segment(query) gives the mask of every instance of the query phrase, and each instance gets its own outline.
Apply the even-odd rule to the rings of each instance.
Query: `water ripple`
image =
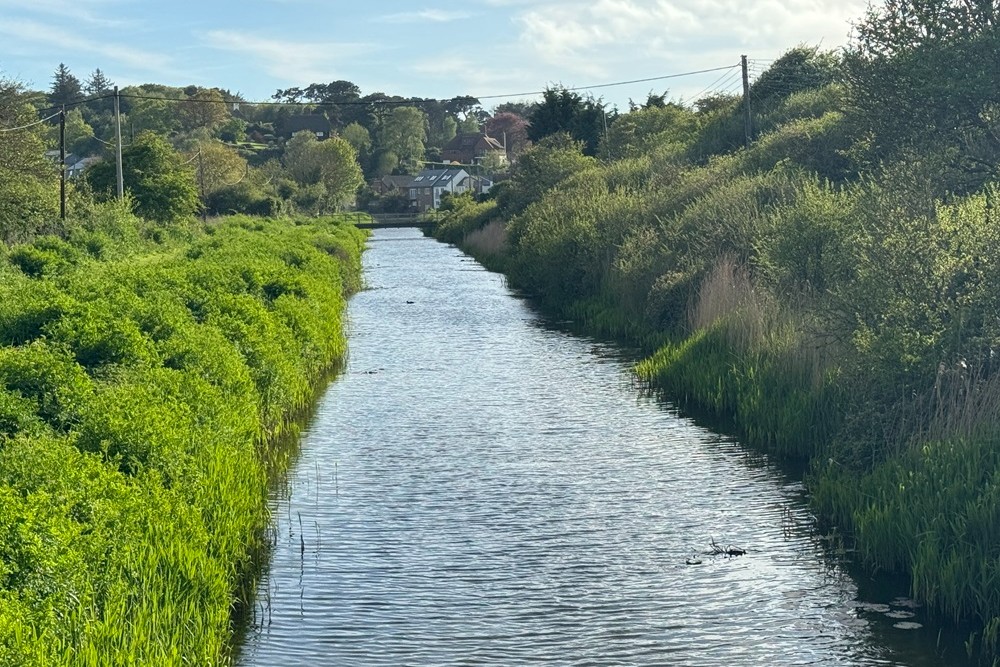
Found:
[[[800,484],[788,480],[760,457],[748,457],[733,439],[709,432],[632,388],[622,355],[613,349],[545,327],[528,307],[505,288],[501,277],[477,269],[457,251],[403,230],[380,232],[365,258],[369,290],[355,296],[350,307],[350,361],[346,373],[325,393],[288,482],[273,498],[277,540],[269,570],[262,576],[254,625],[238,660],[242,665],[830,665],[902,665],[876,631],[876,621],[855,607],[859,590],[818,541]],[[705,555],[712,541],[748,549],[739,557]]]

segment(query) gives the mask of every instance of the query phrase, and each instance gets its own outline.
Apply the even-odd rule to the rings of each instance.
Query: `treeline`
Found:
[[[126,170],[125,187],[140,200],[150,198],[140,191],[152,185],[134,180],[137,170],[168,167],[167,178],[173,180],[174,190],[150,195],[159,200],[171,193],[163,208],[183,213],[275,215],[280,214],[327,214],[358,204],[364,207],[378,195],[363,185],[384,175],[416,173],[425,163],[441,161],[441,149],[459,133],[485,132],[504,139],[513,158],[528,146],[527,119],[535,105],[510,103],[486,112],[473,97],[444,100],[399,97],[378,92],[365,95],[350,81],[337,81],[277,91],[272,101],[255,104],[224,88],[174,87],[151,83],[121,88],[119,102],[125,159],[137,162],[136,170]],[[116,142],[115,83],[99,68],[83,83],[60,63],[48,91],[31,91],[20,83],[0,77],[0,149],[13,157],[7,166],[0,156],[0,200],[11,199],[10,208],[28,213],[29,220],[0,209],[0,229],[8,240],[24,237],[4,231],[12,225],[25,229],[36,228],[58,210],[57,151],[60,145],[59,109],[65,109],[65,146],[72,175],[70,204],[75,206],[75,198],[106,200],[116,195],[113,150]],[[160,160],[153,165],[146,162],[151,149]],[[31,186],[15,183],[26,175]]]
[[[102,204],[73,219],[69,232],[0,250],[0,665],[225,664],[229,652],[233,605],[252,596],[249,575],[254,556],[266,548],[266,445],[287,430],[296,414],[308,406],[320,381],[344,358],[346,343],[340,322],[346,294],[359,287],[363,232],[330,219],[271,221],[240,217],[206,225],[153,225],[132,215],[127,204]]]
[[[745,150],[742,99],[708,98],[690,106],[654,100],[616,119],[590,156],[581,136],[553,133],[527,152],[489,202],[451,199],[435,233],[465,246],[546,304],[605,333],[642,342],[651,353],[638,372],[679,403],[689,402],[733,419],[750,442],[777,454],[811,461],[808,484],[819,516],[854,536],[860,560],[871,569],[907,573],[915,596],[943,618],[975,624],[968,650],[994,657],[1000,648],[1000,296],[1000,73],[994,65],[1000,42],[996,2],[894,2],[872,8],[858,22],[853,44],[841,54],[796,47],[778,60],[751,85],[754,143]]]

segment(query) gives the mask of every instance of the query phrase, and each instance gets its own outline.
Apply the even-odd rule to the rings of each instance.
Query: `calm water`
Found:
[[[240,665],[882,665],[948,665],[935,655],[936,631],[896,629],[896,622],[927,622],[893,589],[853,579],[838,560],[838,544],[817,533],[799,484],[730,438],[709,431],[632,386],[628,360],[615,348],[554,329],[503,283],[455,249],[422,237],[414,230],[377,231],[365,256],[368,289],[350,303],[350,361],[344,374],[325,391],[285,483],[274,492],[276,546],[260,582],[254,617],[237,659]],[[712,541],[749,550],[741,557],[703,555]]]

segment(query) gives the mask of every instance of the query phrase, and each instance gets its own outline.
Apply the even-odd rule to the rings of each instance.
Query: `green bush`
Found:
[[[215,224],[211,235],[165,230],[167,247],[142,242],[130,215],[106,209],[79,229],[105,241],[101,252],[84,259],[77,243],[43,239],[29,247],[60,263],[58,271],[38,271],[34,279],[13,268],[0,288],[0,524],[0,663],[14,665],[217,664],[227,656],[232,606],[267,526],[265,447],[313,397],[316,385],[347,353],[341,323],[345,294],[358,286],[363,232],[325,219],[297,225],[239,218]]]

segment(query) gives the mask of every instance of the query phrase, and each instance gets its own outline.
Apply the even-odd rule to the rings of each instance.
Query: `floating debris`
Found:
[[[708,555],[716,555],[741,556],[746,554],[747,550],[745,549],[728,545],[724,547],[716,543],[712,537],[710,544],[711,550],[705,553]]]
[[[887,613],[891,611],[891,607],[887,604],[867,602],[858,602],[855,607],[861,611],[877,613]]]
[[[898,629],[905,630],[915,630],[923,627],[921,623],[906,621],[901,621],[894,624],[893,627]]]
[[[910,598],[904,597],[897,597],[891,601],[891,605],[897,607],[901,607],[905,608],[916,609],[922,607],[922,604]]]
[[[686,564],[689,565],[700,565],[702,564],[702,560],[698,558],[694,557],[693,557],[686,559]]]

